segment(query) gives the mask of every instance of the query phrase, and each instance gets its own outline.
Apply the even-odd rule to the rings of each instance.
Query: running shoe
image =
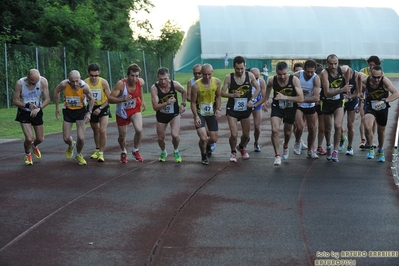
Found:
[[[203,154],[202,157],[201,163],[205,165],[209,165],[209,163],[208,158],[206,154]]]
[[[82,154],[81,153],[79,154],[76,156],[75,155],[75,160],[78,161],[79,165],[86,165],[87,163]]]
[[[319,159],[319,157],[316,152],[316,151],[312,149],[313,150],[309,150],[307,156],[308,158],[315,159]]]
[[[374,157],[375,153],[373,148],[370,148],[368,151],[367,155],[367,159],[374,159]]]
[[[135,160],[139,162],[142,162],[143,160],[142,156],[140,154],[138,149],[136,152],[132,151],[132,154]]]
[[[231,152],[230,158],[230,162],[237,162],[237,157],[235,152],[233,152],[232,154]]]
[[[212,155],[212,152],[211,145],[207,145],[206,150],[206,155],[209,159]]]
[[[36,146],[37,147],[32,146],[33,153],[34,153],[36,158],[39,159],[41,158],[41,153],[38,147]]]
[[[332,160],[332,147],[331,143],[328,147],[327,145],[326,156],[327,160],[330,161]]]
[[[30,153],[28,154],[26,154],[25,157],[25,164],[28,165],[33,165],[32,154]]]
[[[384,150],[383,152],[383,150],[379,150],[377,156],[378,161],[381,162],[385,162]]]
[[[280,166],[281,164],[281,156],[280,155],[276,155],[274,161],[274,165],[276,166]]]
[[[124,152],[122,152],[120,156],[120,162],[123,163],[127,163],[127,154]]]
[[[289,155],[289,148],[287,147],[288,148],[283,148],[283,159],[286,160],[288,159]]]
[[[179,151],[177,150],[174,151],[175,162],[179,163],[182,162],[182,157],[180,155]]]
[[[336,150],[335,149],[332,153],[331,161],[332,160],[334,162],[339,162],[338,157],[338,151]]]
[[[296,155],[300,155],[301,153],[301,142],[295,142],[294,145],[294,149],[293,147],[294,152]]]
[[[102,152],[101,153],[99,152],[97,160],[99,162],[104,162],[105,161],[104,156]]]
[[[377,147],[377,145],[374,141],[372,146],[375,150]]]
[[[89,157],[92,159],[98,159],[99,155],[99,149],[95,149],[95,152]]]
[[[364,149],[366,144],[366,140],[364,139],[362,139],[359,145],[360,150],[361,149]]]
[[[216,148],[216,143],[212,143],[211,145],[210,143],[211,152],[214,152]]]
[[[354,154],[353,148],[348,146],[347,148],[346,155],[348,155],[353,156]]]
[[[261,152],[260,147],[258,143],[254,143],[254,151],[256,152],[260,152],[260,150]]]
[[[300,145],[301,143],[301,149],[303,150],[307,150],[308,148],[308,147],[301,138]]]
[[[327,153],[326,149],[325,151],[320,145],[317,149],[317,154],[320,155],[326,155]]]
[[[236,147],[236,148],[241,154],[241,155],[244,160],[249,159],[249,155],[246,150],[245,147],[241,149],[238,144]]]
[[[167,153],[166,151],[162,151],[158,160],[160,161],[158,162],[165,162],[166,161]]]
[[[68,159],[72,158],[74,153],[74,149],[76,145],[76,141],[73,141],[72,144],[72,146],[70,146],[67,148],[66,155],[66,159]]]
[[[343,136],[340,140],[339,147],[338,146],[338,151],[342,151],[345,144],[347,140],[347,136]]]

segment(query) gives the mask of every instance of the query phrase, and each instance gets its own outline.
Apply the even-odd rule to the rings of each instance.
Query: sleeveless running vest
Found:
[[[162,109],[158,111],[157,112],[157,113],[161,113],[169,115],[175,115],[179,114],[179,107],[177,95],[177,92],[174,87],[174,82],[170,81],[171,84],[170,89],[167,93],[163,93],[158,84],[159,83],[155,83],[157,90],[159,100],[158,104],[163,103],[167,101],[170,97],[174,97],[176,100],[174,104],[170,104],[166,106]]]
[[[325,68],[328,74],[329,88],[334,90],[342,88],[344,85],[345,87],[345,79],[342,73],[342,71],[340,67],[338,67],[338,75],[337,77],[333,77],[330,73],[328,69],[329,68]],[[343,100],[343,96],[342,93],[335,95],[332,97],[326,97],[323,88],[321,91],[321,98],[322,100],[327,102],[330,101],[338,101]]]
[[[248,72],[245,72],[245,79],[243,84],[242,85],[238,85],[235,80],[234,77],[234,73],[230,73],[230,78],[231,82],[228,91],[228,93],[234,93],[239,90],[240,94],[241,94],[239,98],[228,98],[228,101],[226,105],[226,108],[230,110],[237,111],[247,111],[248,107],[246,106],[250,98],[251,100],[252,94],[252,88],[250,83],[249,78]]]
[[[104,80],[100,77],[98,78],[98,82],[96,85],[92,85],[90,82],[90,78],[85,79],[86,84],[87,83],[91,90],[93,97],[95,101],[94,105],[96,106],[101,105],[105,102],[107,101],[107,97],[104,92],[102,85],[102,80]]]
[[[282,93],[283,95],[290,96],[296,96],[297,94],[292,82],[293,78],[293,75],[289,75],[289,80],[286,86],[282,87],[278,84],[277,77],[278,76],[274,76],[273,81],[273,88],[274,94],[273,98],[275,98],[278,92]],[[295,103],[291,101],[285,100],[273,100],[273,105],[278,107],[281,109],[293,108],[297,108],[297,103]]]
[[[31,103],[29,104],[34,104],[39,107],[40,107],[42,103],[41,100],[41,78],[39,78],[39,81],[35,84],[35,88],[31,90],[27,86],[25,82],[25,78],[21,78],[20,81],[22,85],[21,96],[20,94],[21,99],[24,104]],[[28,108],[20,108],[26,111],[32,111]]]
[[[201,79],[197,81],[198,85],[198,93],[196,105],[197,107],[198,113],[202,115],[203,116],[212,116],[214,115],[216,110],[215,105],[217,87],[216,80],[213,76],[211,79],[211,83],[209,87],[210,88],[205,88],[201,81]]]

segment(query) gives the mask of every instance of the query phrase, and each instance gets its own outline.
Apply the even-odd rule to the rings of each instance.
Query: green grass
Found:
[[[0,114],[0,139],[5,139],[24,138],[20,125],[20,123],[15,121],[16,114],[17,108],[13,107],[8,109],[1,109]],[[60,120],[56,120],[55,115],[55,104],[50,104],[43,110],[44,114],[44,126],[45,134],[57,133],[62,131],[62,114]],[[187,81],[192,77],[192,73],[177,73],[175,76],[175,80],[180,82],[185,89],[186,87]],[[143,116],[153,115],[156,112],[152,109],[150,93],[144,95],[147,110],[143,112]],[[229,73],[232,72],[232,69],[215,69],[213,76],[219,78],[223,84],[224,77]],[[399,73],[386,73],[385,75],[389,78],[399,78]],[[113,115],[109,122],[115,122],[115,113],[114,115],[115,105],[111,103],[111,110]],[[273,73],[269,73],[269,76],[273,76]],[[190,108],[189,103],[186,108]]]

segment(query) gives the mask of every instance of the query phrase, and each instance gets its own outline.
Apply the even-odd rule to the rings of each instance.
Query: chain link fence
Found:
[[[135,63],[139,65],[142,69],[141,76],[144,80],[146,84],[144,89],[147,94],[152,84],[157,81],[156,72],[159,67],[167,67],[170,71],[172,80],[174,71],[173,66],[173,54],[160,59],[156,53],[148,51],[120,52],[99,50],[93,52],[93,56],[86,62],[79,61],[63,47],[44,47],[20,45],[1,44],[3,51],[0,55],[0,84],[1,88],[0,97],[0,108],[8,108],[12,107],[12,100],[15,83],[22,77],[26,76],[29,69],[35,68],[39,70],[41,75],[48,79],[50,94],[51,95],[56,86],[63,80],[67,78],[68,73],[72,70],[78,70],[81,74],[83,80],[87,77],[87,68],[90,63],[96,63],[100,65],[101,71],[101,76],[109,82],[111,90],[118,80],[126,76],[126,70],[130,64]]]

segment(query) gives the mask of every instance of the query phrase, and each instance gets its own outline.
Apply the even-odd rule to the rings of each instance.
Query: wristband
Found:
[[[90,110],[89,109],[88,113],[92,114],[92,111]]]

